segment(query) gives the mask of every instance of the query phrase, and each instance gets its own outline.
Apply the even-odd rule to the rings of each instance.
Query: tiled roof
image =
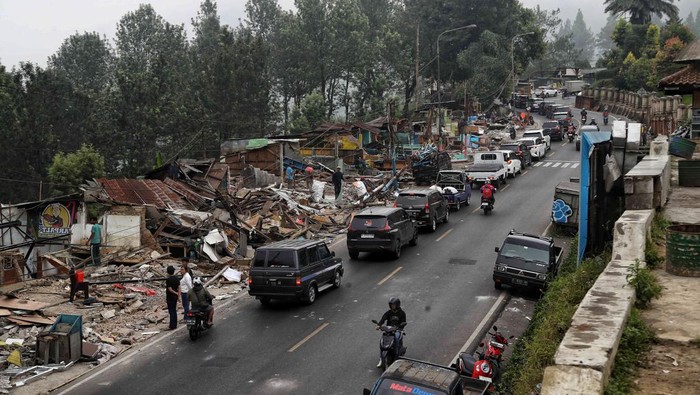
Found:
[[[685,63],[689,62],[700,61],[700,40],[696,40],[686,45],[683,49],[682,48],[679,52],[675,57],[674,62],[680,62]]]
[[[151,205],[159,208],[168,209],[193,209],[193,206],[187,202],[176,193],[169,188],[163,181],[148,179],[98,179],[97,182],[104,186],[105,191],[110,198],[117,202],[128,203],[139,205]]]
[[[693,65],[689,65],[677,72],[662,78],[659,82],[660,87],[672,86],[691,85],[689,86],[700,84],[700,70]]]

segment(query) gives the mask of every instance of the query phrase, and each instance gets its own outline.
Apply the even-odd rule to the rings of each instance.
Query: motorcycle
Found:
[[[402,323],[397,326],[391,326],[383,325],[379,327],[382,332],[382,336],[380,340],[381,367],[383,371],[397,359],[402,356],[405,355],[407,348],[403,346],[403,338],[406,334],[403,330],[407,323]],[[398,343],[395,335],[398,331],[399,337]],[[375,319],[371,321],[376,325],[379,324]]]
[[[195,342],[199,335],[199,334],[211,328],[207,323],[208,315],[207,311],[201,311],[195,309],[188,312],[186,319],[186,323],[189,334],[191,340]]]
[[[608,116],[607,112],[603,114],[603,119],[604,125],[608,125]]]
[[[494,208],[494,206],[491,200],[482,197],[481,202],[481,206],[479,207],[483,210],[484,214],[484,215],[488,215]]]
[[[570,126],[567,131],[567,135],[569,143],[573,143],[575,136],[575,131],[574,131],[572,126]]]
[[[475,353],[476,357],[464,352],[460,353],[456,363],[451,366],[460,374],[491,383],[489,386],[489,392],[493,393],[495,389],[493,382],[499,378],[500,368],[498,361],[492,356],[487,356],[483,351],[484,344],[483,342],[479,344],[482,350]]]
[[[504,351],[506,346],[509,345],[509,339],[514,339],[514,335],[506,338],[499,332],[497,326],[493,325],[493,333],[491,332],[488,333],[491,337],[487,345],[485,356],[488,357],[492,357],[499,365]]]
[[[581,123],[584,124],[586,123],[587,119],[587,115],[582,115],[581,118]]]

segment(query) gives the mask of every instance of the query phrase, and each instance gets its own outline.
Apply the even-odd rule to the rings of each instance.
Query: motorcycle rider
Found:
[[[487,201],[491,203],[491,205],[495,205],[495,198],[494,194],[496,190],[496,188],[491,184],[491,180],[486,180],[485,184],[480,188],[480,190],[482,194],[482,201]]]
[[[213,324],[214,309],[212,304],[213,298],[209,291],[204,286],[200,277],[196,277],[193,281],[193,288],[188,293],[189,300],[192,306],[191,310],[198,310],[203,312],[207,312],[207,326],[212,326]]]
[[[581,112],[581,119],[584,124],[587,119],[587,111],[584,109],[582,109]]]
[[[377,324],[375,329],[379,330],[382,325],[386,322],[390,326],[398,327],[401,324],[407,323],[406,314],[402,309],[400,299],[396,297],[389,298],[389,310],[385,312],[380,320]],[[396,330],[394,333],[396,344],[400,346],[401,335],[401,330]],[[381,358],[376,368],[382,368],[382,361]]]
[[[590,124],[590,125],[597,126],[597,123],[595,119],[591,119]]]
[[[608,121],[609,113],[607,105],[604,109],[603,116],[604,124],[607,125]]]

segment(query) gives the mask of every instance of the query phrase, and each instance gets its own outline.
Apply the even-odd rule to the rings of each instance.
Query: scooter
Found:
[[[489,392],[493,393],[495,391],[495,387],[493,383],[499,377],[500,369],[497,361],[492,356],[486,356],[483,350],[484,343],[483,342],[479,344],[483,351],[476,351],[475,356],[468,354],[464,352],[459,354],[456,366],[454,363],[452,366],[459,374],[468,376],[473,378],[491,383],[489,387]]]
[[[494,206],[491,200],[482,197],[481,201],[481,205],[480,207],[483,211],[484,215],[488,215],[494,208]]]
[[[582,115],[581,118],[581,123],[585,125],[585,124],[587,120],[587,115]]]
[[[603,115],[603,119],[604,125],[608,125],[608,115],[606,111]]]
[[[208,315],[207,311],[202,311],[195,309],[189,311],[186,318],[186,323],[190,338],[192,341],[196,341],[200,333],[204,332],[211,328],[207,323]]]
[[[513,335],[508,338],[504,337],[498,330],[498,329],[494,324],[493,329],[494,333],[490,332],[488,334],[492,336],[487,345],[485,356],[493,358],[499,365],[504,351],[506,346],[509,345],[509,339],[513,339],[514,337]]]
[[[403,338],[406,334],[403,330],[407,323],[402,323],[397,326],[389,326],[383,325],[379,327],[382,332],[380,343],[381,367],[383,371],[397,359],[402,356],[405,355],[407,348],[403,346]],[[399,332],[399,339],[397,343],[395,334]],[[375,325],[379,325],[376,320],[371,320]]]

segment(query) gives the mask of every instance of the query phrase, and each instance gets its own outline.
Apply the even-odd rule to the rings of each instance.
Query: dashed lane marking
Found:
[[[383,285],[388,280],[402,269],[402,266],[399,266],[393,271],[385,277],[380,281],[376,284],[379,286]]]

